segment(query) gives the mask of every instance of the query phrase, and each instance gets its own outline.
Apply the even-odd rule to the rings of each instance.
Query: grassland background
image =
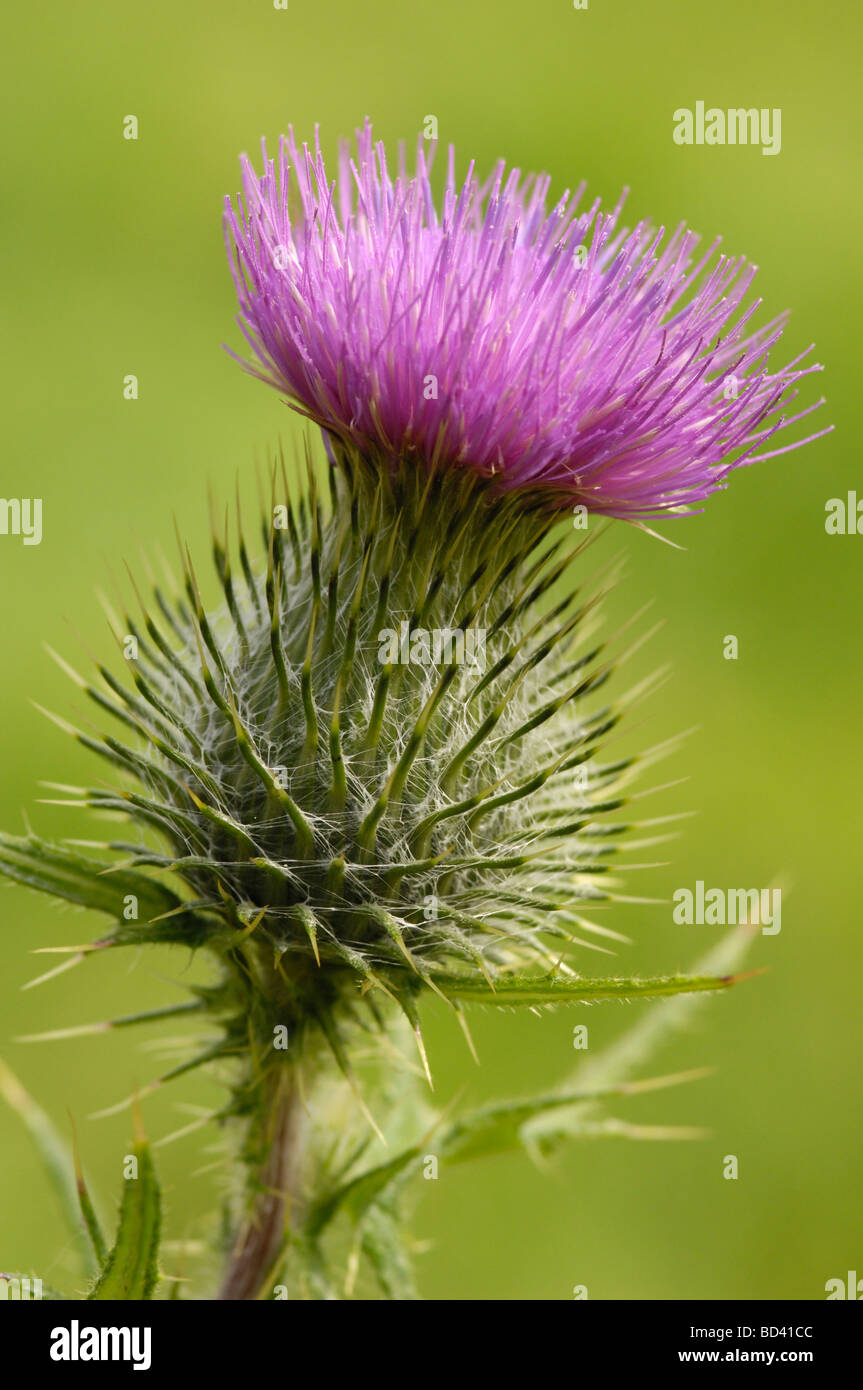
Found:
[[[791,884],[780,936],[757,942],[752,962],[770,971],[714,1004],[649,1070],[715,1065],[711,1078],[676,1092],[630,1100],[621,1112],[633,1120],[709,1125],[712,1137],[690,1144],[591,1143],[573,1150],[546,1176],[521,1159],[489,1161],[423,1185],[415,1230],[432,1244],[419,1266],[424,1295],[460,1299],[566,1299],[582,1283],[594,1298],[823,1298],[825,1279],[863,1266],[860,955],[861,829],[861,538],[825,535],[824,502],[860,485],[859,238],[861,205],[858,126],[860,10],[846,2],[595,0],[581,13],[563,0],[477,5],[445,0],[423,6],[295,0],[281,13],[265,0],[82,4],[10,9],[3,65],[3,495],[44,498],[44,540],[39,548],[1,537],[0,825],[20,830],[23,807],[45,835],[97,834],[75,811],[35,805],[38,779],[89,780],[89,761],[31,707],[30,697],[73,717],[79,701],[41,648],[46,641],[79,664],[80,641],[104,655],[112,643],[93,592],[143,544],[171,549],[174,514],[199,559],[207,546],[207,481],[223,496],[293,420],[275,394],[243,375],[221,347],[239,342],[220,229],[221,198],[238,187],[237,155],[292,123],[304,135],[319,121],[326,153],[368,113],[385,140],[414,139],[427,113],[437,115],[441,139],[485,169],[496,157],[553,173],[555,192],[582,179],[608,202],[630,184],[629,216],[690,224],[762,266],[757,285],[770,310],[793,308],[787,355],[816,340],[835,434],[803,451],[744,472],[700,517],[666,528],[688,548],[680,553],[618,524],[604,551],[625,550],[630,577],[611,605],[611,621],[650,599],[665,626],[635,663],[637,676],[668,660],[672,678],[626,746],[699,727],[663,775],[690,780],[656,801],[656,810],[696,809],[660,867],[627,887],[667,897],[676,886]],[[97,959],[30,994],[19,988],[38,968],[31,946],[85,941],[97,924],[12,887],[0,896],[0,1052],[58,1122],[75,1113],[91,1178],[113,1205],[128,1121],[83,1118],[155,1073],[159,1060],[128,1035],[28,1050],[13,1035],[105,1016],[176,995],[168,980],[187,967],[178,957]],[[572,1023],[589,1021],[594,1048],[635,1018],[641,1005],[576,1014],[476,1018],[479,1071],[447,1018],[430,1009],[430,1050],[443,1098],[467,1082],[475,1100],[554,1085],[573,1063]],[[0,1108],[0,1265],[72,1287],[52,1194],[17,1118]],[[678,148],[671,140],[673,110],[701,99],[716,106],[781,107],[784,148],[774,159],[747,148]],[[686,968],[718,934],[718,928],[673,926],[667,906],[630,906],[619,920],[635,942],[609,970]],[[205,1132],[164,1149],[161,1160],[172,1235],[180,1235],[213,1198]],[[199,1098],[192,1082],[148,1103],[147,1125],[155,1136],[180,1123],[171,1101]],[[724,1154],[740,1157],[739,1181],[721,1179]],[[724,634],[740,637],[739,661],[722,660]],[[139,376],[140,399],[123,401],[122,378]],[[140,119],[138,142],[122,139],[123,116]]]

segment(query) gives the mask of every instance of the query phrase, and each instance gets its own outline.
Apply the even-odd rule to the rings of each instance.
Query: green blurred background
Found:
[[[419,1274],[427,1298],[566,1299],[583,1283],[592,1298],[823,1298],[826,1279],[863,1267],[859,895],[861,886],[860,537],[825,534],[824,502],[860,485],[859,272],[860,183],[858,121],[860,13],[845,1],[729,0],[720,8],[691,0],[594,0],[581,12],[565,0],[472,5],[446,0],[423,6],[295,0],[282,12],[266,0],[16,7],[3,63],[5,424],[2,494],[44,498],[44,540],[37,548],[0,536],[2,624],[0,825],[20,831],[25,811],[45,836],[100,834],[83,812],[36,805],[39,779],[85,782],[100,772],[28,703],[31,697],[75,719],[81,702],[42,649],[45,641],[80,666],[113,646],[93,591],[137,561],[138,546],[173,548],[173,516],[201,562],[206,554],[208,481],[223,498],[273,441],[297,428],[277,395],[244,375],[221,348],[240,345],[220,228],[222,196],[238,187],[237,155],[293,124],[303,136],[319,121],[326,154],[368,114],[384,139],[413,141],[428,113],[438,117],[441,141],[486,169],[495,158],[553,173],[555,194],[583,178],[607,202],[630,185],[628,217],[687,222],[762,266],[757,287],[771,312],[793,308],[785,355],[816,341],[827,372],[806,388],[808,402],[824,387],[836,432],[807,449],[739,474],[702,516],[661,528],[687,547],[682,553],[617,523],[602,553],[626,552],[629,578],[611,603],[611,622],[651,599],[665,626],[628,669],[634,677],[670,661],[672,679],[622,741],[629,748],[699,726],[659,777],[690,780],[646,803],[651,813],[696,810],[657,868],[628,880],[626,890],[667,898],[680,885],[786,886],[781,935],[757,939],[751,962],[770,970],[709,1006],[647,1071],[712,1065],[708,1080],[620,1105],[628,1120],[707,1125],[712,1136],[696,1143],[593,1142],[572,1150],[545,1175],[520,1158],[462,1167],[423,1185],[415,1232],[428,1245]],[[12,1037],[174,999],[186,959],[116,953],[22,995],[19,987],[54,958],[27,954],[35,946],[85,941],[100,924],[15,887],[3,891],[1,1054],[60,1125],[74,1112],[90,1177],[113,1205],[129,1117],[89,1122],[85,1116],[158,1073],[161,1059],[129,1034],[27,1048]],[[482,1067],[475,1069],[450,1018],[429,1010],[430,1052],[444,1100],[465,1084],[474,1100],[554,1086],[573,1064],[572,1024],[589,1021],[592,1050],[635,1020],[644,1004],[474,1020]],[[21,1122],[0,1103],[0,1267],[31,1270],[67,1290],[76,1286],[53,1198]],[[722,929],[674,926],[667,905],[621,907],[615,923],[635,939],[618,960],[596,957],[602,972],[688,968]],[[783,148],[773,159],[752,148],[675,146],[671,112],[701,99],[711,106],[781,107]],[[160,1152],[171,1236],[194,1231],[217,1186],[206,1129]],[[189,1080],[146,1103],[153,1137],[184,1123],[174,1104],[202,1099]],[[740,1179],[722,1180],[722,1157],[738,1155]],[[123,400],[123,376],[139,376],[139,400]],[[121,138],[125,115],[138,116],[139,140]],[[739,660],[723,660],[722,640],[738,635]]]

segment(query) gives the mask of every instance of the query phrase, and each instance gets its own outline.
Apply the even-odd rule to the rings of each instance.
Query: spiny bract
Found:
[[[156,828],[170,847],[168,854],[117,843],[130,857],[109,882],[146,867],[183,880],[175,896],[162,873],[153,882],[159,920],[119,926],[117,936],[212,945],[230,965],[238,1029],[252,1012],[260,1042],[271,1043],[273,1027],[321,1028],[338,1055],[341,1015],[392,996],[417,1026],[414,998],[426,986],[457,999],[529,962],[571,973],[558,959],[573,924],[600,933],[579,916],[585,902],[603,896],[601,878],[617,827],[602,828],[598,818],[622,804],[608,789],[628,764],[598,765],[593,757],[598,740],[618,719],[611,708],[584,710],[583,698],[604,683],[611,667],[581,638],[598,597],[571,590],[559,602],[545,600],[586,539],[548,539],[553,520],[516,502],[490,505],[483,484],[471,476],[434,483],[406,470],[389,479],[342,455],[321,495],[313,467],[299,497],[276,493],[262,525],[268,563],[256,575],[240,533],[240,576],[233,575],[226,538],[213,546],[226,601],[220,613],[205,613],[190,558],[186,557],[185,598],[170,605],[157,590],[161,618],[146,613],[143,631],[125,618],[135,655],[129,666],[137,695],[103,669],[112,696],[87,687],[92,697],[147,742],[81,739],[143,785],[143,790],[89,790],[86,804]],[[221,1010],[228,1001],[222,990],[208,1002]]]
[[[271,502],[261,515],[263,557],[249,553],[237,507],[237,572],[231,565],[227,523],[214,532],[214,557],[225,600],[217,612],[206,612],[188,550],[183,554],[184,592],[170,600],[157,585],[142,625],[123,613],[115,635],[126,657],[131,686],[100,665],[106,693],[65,666],[97,706],[124,725],[129,738],[71,732],[123,775],[121,788],[76,790],[76,804],[136,823],[141,838],[100,843],[111,859],[29,838],[0,836],[0,871],[22,882],[112,916],[112,928],[92,949],[150,942],[209,948],[221,967],[212,983],[189,985],[194,998],[114,1023],[198,1013],[219,1031],[151,1086],[210,1061],[230,1061],[231,1094],[219,1118],[242,1118],[251,1210],[239,1226],[220,1298],[257,1298],[283,1253],[286,1212],[299,1200],[306,1218],[292,1229],[291,1249],[317,1269],[319,1228],[336,1209],[328,1197],[333,1130],[321,1102],[337,1063],[375,1129],[352,1067],[357,1029],[380,1040],[379,1065],[394,1058],[402,1025],[411,1027],[428,1074],[417,1000],[431,989],[461,1013],[464,1002],[533,1005],[722,989],[732,977],[682,976],[643,980],[577,976],[564,956],[618,935],[582,915],[590,903],[605,898],[603,875],[621,827],[603,819],[623,804],[619,786],[631,762],[599,763],[597,747],[621,713],[590,698],[610,675],[611,659],[591,635],[599,593],[557,584],[593,537],[563,527],[541,498],[496,497],[475,473],[425,476],[408,464],[393,471],[376,469],[329,440],[326,484],[307,456],[307,482],[291,494],[283,467],[273,469]],[[301,1139],[310,1087],[320,1097],[309,1135]],[[533,1109],[562,1105],[563,1097],[541,1098]]]

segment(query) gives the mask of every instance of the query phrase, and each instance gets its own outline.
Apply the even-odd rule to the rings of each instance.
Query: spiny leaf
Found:
[[[624,1083],[602,1089],[565,1090],[542,1096],[491,1103],[451,1123],[442,1134],[436,1149],[440,1156],[456,1162],[518,1148],[524,1144],[523,1127],[536,1117],[584,1103],[595,1104],[606,1099],[662,1089],[704,1076],[706,1072],[702,1069],[633,1083]]]
[[[419,1147],[412,1147],[404,1150],[393,1159],[368,1170],[324,1197],[315,1204],[310,1213],[306,1226],[307,1235],[315,1239],[340,1211],[344,1210],[354,1222],[360,1221],[370,1207],[401,1173],[419,1156],[421,1151]]]
[[[161,1218],[161,1197],[149,1146],[140,1130],[133,1146],[133,1155],[137,1161],[137,1177],[127,1179],[121,1206],[117,1237],[100,1277],[88,1296],[88,1300],[151,1300],[158,1278],[158,1258]]]
[[[142,874],[131,870],[119,870],[110,874],[104,872],[114,867],[111,863],[89,859],[43,841],[35,836],[19,837],[0,832],[0,869],[9,877],[27,886],[122,919],[128,895],[137,897],[140,917],[151,918],[182,905],[178,895]]]
[[[725,989],[735,982],[735,976],[676,976],[645,978],[578,978],[548,975],[534,978],[519,976],[497,980],[492,988],[472,976],[446,975],[438,973],[435,977],[437,985],[447,998],[502,1007],[521,1006],[536,1006],[609,999],[625,1000]]]
[[[406,1148],[392,1160],[365,1171],[329,1194],[312,1212],[313,1231],[316,1237],[342,1209],[356,1222],[363,1221],[372,1209],[379,1210],[391,1199],[397,1185],[429,1148],[446,1161],[461,1162],[476,1157],[513,1150],[524,1145],[523,1127],[540,1116],[573,1107],[670,1087],[706,1075],[703,1069],[597,1089],[588,1088],[564,1090],[535,1097],[511,1099],[492,1103],[447,1124],[436,1143],[429,1133],[421,1143]],[[566,1127],[561,1129],[561,1136],[579,1134],[584,1127],[568,1116]]]

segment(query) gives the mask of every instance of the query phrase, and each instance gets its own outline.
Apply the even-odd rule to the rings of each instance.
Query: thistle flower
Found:
[[[357,159],[342,145],[337,179],[330,183],[319,146],[312,152],[289,132],[261,176],[243,159],[243,197],[226,204],[225,224],[240,307],[239,321],[253,354],[246,366],[322,427],[335,448],[350,444],[378,468],[410,460],[421,470],[469,469],[493,480],[497,490],[547,494],[551,504],[631,519],[678,512],[722,486],[732,468],[780,454],[804,441],[766,448],[778,431],[816,408],[814,404],[790,418],[780,413],[796,395],[795,384],[818,365],[800,366],[808,353],[771,372],[767,357],[781,336],[784,318],[750,329],[757,302],[744,306],[756,267],[713,255],[718,242],[693,264],[698,238],[681,226],[669,238],[640,222],[631,232],[619,226],[623,199],[609,214],[597,202],[580,212],[584,184],[547,210],[548,176],[524,178],[500,162],[485,183],[475,177],[473,163],[459,186],[451,148],[440,215],[436,209],[423,139],[418,142],[415,174],[409,178],[401,149],[397,176],[391,177],[385,150],[368,123],[357,134]]]
[[[206,1029],[201,1047],[160,1080],[214,1063],[230,1089],[218,1120],[239,1133],[246,1184],[230,1205],[230,1248],[220,1298],[262,1296],[285,1268],[301,1294],[328,1298],[339,1285],[325,1241],[342,1212],[355,1224],[355,1240],[386,1297],[412,1297],[399,1198],[418,1157],[427,1114],[406,1099],[407,1040],[431,1081],[420,1025],[423,999],[442,997],[463,1025],[466,1005],[536,1006],[722,990],[733,976],[711,974],[644,979],[585,974],[586,953],[622,939],[589,910],[613,897],[607,870],[621,831],[638,822],[628,787],[634,764],[601,750],[637,689],[608,703],[598,695],[624,653],[595,635],[600,590],[568,582],[591,540],[559,525],[563,505],[636,518],[707,494],[752,448],[779,427],[764,422],[805,368],[765,372],[777,326],[744,337],[745,312],[718,348],[705,345],[736,312],[752,273],[722,262],[689,302],[691,237],[677,232],[664,252],[643,227],[628,236],[595,209],[579,217],[566,199],[547,217],[545,180],[523,186],[500,167],[486,189],[448,177],[442,222],[436,219],[421,149],[416,179],[391,181],[367,126],[355,171],[343,159],[338,208],[320,161],[283,144],[280,180],[246,174],[247,210],[228,217],[246,326],[264,375],[324,429],[325,474],[309,450],[302,485],[274,464],[257,546],[246,542],[238,502],[235,533],[214,525],[213,556],[222,596],[206,605],[187,549],[179,593],[155,584],[140,621],[124,611],[113,623],[128,680],[100,665],[98,683],[68,671],[118,733],[72,735],[113,767],[118,786],[76,789],[75,804],[130,824],[128,835],[82,849],[0,834],[0,871],[25,884],[108,915],[113,923],[96,947],[172,943],[207,953],[213,977],[156,1015],[199,1015]],[[513,1145],[531,1120],[586,1098],[567,1088],[444,1125],[435,1141],[442,1158]],[[369,1125],[409,1146],[368,1161]],[[288,218],[288,158],[304,209],[296,227]],[[372,1043],[372,1086],[361,1085],[355,1057]],[[733,366],[745,384],[735,400],[720,391]],[[97,1287],[116,1289],[116,1249]],[[591,249],[578,265],[573,250],[592,227]],[[585,1132],[572,1119],[555,1134]]]

